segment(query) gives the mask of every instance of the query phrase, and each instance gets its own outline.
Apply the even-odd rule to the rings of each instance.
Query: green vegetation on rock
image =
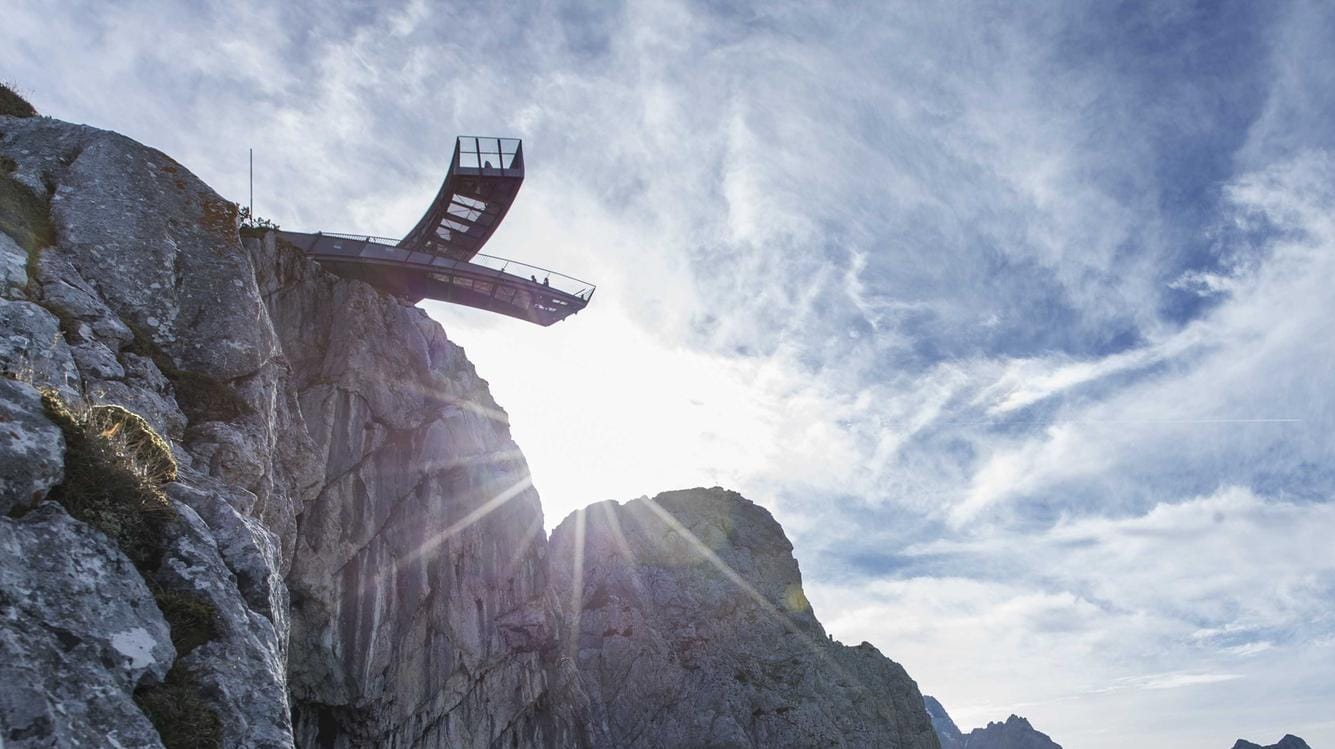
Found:
[[[33,117],[37,115],[35,108],[25,99],[16,92],[8,85],[0,83],[0,115],[19,117]]]
[[[191,594],[165,590],[153,581],[152,573],[161,565],[177,515],[161,486],[177,479],[177,467],[169,445],[141,416],[117,405],[97,405],[80,409],[71,408],[55,391],[43,392],[43,404],[49,418],[61,428],[66,444],[64,482],[52,490],[49,498],[62,504],[71,516],[94,527],[113,539],[144,577],[169,628],[178,657],[162,683],[137,689],[133,698],[153,724],[167,749],[216,749],[221,746],[221,721],[202,697],[197,677],[182,661],[191,651],[217,637],[217,611],[209,601]]]
[[[138,415],[118,406],[96,406],[78,410],[72,409],[53,390],[43,393],[43,403],[49,418],[61,428],[66,441],[65,481],[51,491],[50,498],[61,503],[72,516],[100,530],[114,540],[136,565],[146,565],[160,558],[165,527],[176,515],[160,486],[176,478],[176,466],[166,442]]]

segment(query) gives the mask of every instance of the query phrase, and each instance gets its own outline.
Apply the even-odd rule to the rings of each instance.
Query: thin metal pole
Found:
[[[249,148],[249,172],[250,176],[249,181],[249,216],[252,223],[256,220],[255,219],[253,204],[253,148]]]

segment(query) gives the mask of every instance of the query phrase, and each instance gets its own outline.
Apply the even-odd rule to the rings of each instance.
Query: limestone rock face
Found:
[[[558,614],[547,592],[546,547],[540,504],[521,453],[510,438],[507,418],[463,354],[423,312],[355,283],[321,273],[298,254],[269,242],[253,245],[262,290],[292,372],[291,383],[325,480],[301,517],[287,580],[292,598],[291,681],[299,745],[329,747],[377,745],[437,747],[574,746],[582,725],[554,698],[550,686],[561,681],[554,656]]]
[[[5,746],[14,749],[116,745],[127,747],[161,747],[156,731],[131,698],[136,685],[162,681],[175,656],[166,625],[144,580],[121,551],[98,532],[71,518],[55,503],[45,503],[17,520],[0,516],[0,686],[0,725]]]
[[[12,510],[29,507],[44,498],[51,488],[63,479],[64,440],[59,428],[44,416],[38,390],[24,383],[0,379],[0,515],[8,514]]]
[[[592,704],[591,738],[595,747],[873,747],[935,749],[937,742],[917,688],[902,668],[866,644],[849,648],[830,639],[814,616],[802,590],[800,571],[783,531],[766,510],[734,493],[717,488],[671,492],[620,504],[605,501],[568,517],[552,534],[552,574],[565,611],[564,655],[577,665],[580,683]]]
[[[0,372],[17,382],[3,383],[5,424],[25,437],[0,441],[0,466],[30,459],[27,472],[6,472],[5,509],[19,513],[44,496],[62,475],[49,457],[33,452],[40,442],[64,453],[33,388],[54,389],[72,406],[119,404],[141,415],[169,441],[180,468],[180,482],[169,491],[177,500],[176,537],[158,539],[166,551],[156,572],[137,570],[102,533],[66,516],[61,538],[71,559],[51,565],[50,575],[15,580],[13,596],[51,601],[80,584],[90,568],[72,561],[91,555],[114,558],[119,576],[139,584],[117,583],[136,612],[154,623],[153,641],[167,640],[152,589],[198,602],[209,611],[211,639],[186,655],[154,649],[154,668],[126,674],[111,667],[112,659],[87,659],[79,675],[44,667],[35,650],[11,663],[26,670],[31,688],[51,696],[63,733],[53,738],[56,746],[95,736],[81,745],[102,745],[109,731],[125,729],[122,746],[157,746],[156,732],[131,699],[135,692],[159,682],[171,665],[190,671],[229,746],[280,747],[292,745],[285,670],[286,611],[243,593],[255,578],[281,588],[281,538],[291,535],[301,502],[301,482],[277,456],[300,448],[301,433],[285,428],[284,368],[249,259],[238,243],[233,208],[167,156],[113,133],[42,118],[0,118],[0,151],[17,167],[7,178],[28,188],[49,210],[56,244],[26,253],[22,264],[6,261],[0,313]],[[125,624],[95,606],[95,598],[70,592],[67,607],[86,606],[79,642],[112,641]],[[5,619],[3,633],[73,643],[56,619],[36,613],[24,624]],[[59,509],[42,504],[9,526],[15,548],[31,545],[48,530],[28,518],[49,518]],[[226,434],[246,457],[244,476],[217,458],[217,434]],[[4,705],[0,717],[6,743],[25,735],[23,709]],[[9,257],[17,247],[7,236],[0,249]]]
[[[131,698],[175,666],[192,674],[229,747],[351,746],[580,746],[585,729],[571,670],[555,659],[559,613],[548,589],[541,509],[505,417],[464,355],[423,312],[363,285],[329,275],[295,251],[237,237],[237,210],[169,157],[113,133],[42,118],[0,118],[0,153],[16,166],[8,176],[49,206],[56,243],[31,253],[0,235],[0,375],[1,512],[32,512],[21,521],[5,519],[11,552],[51,535],[32,519],[59,511],[38,504],[62,479],[62,436],[42,411],[37,388],[56,389],[72,406],[117,403],[141,415],[170,442],[181,476],[166,489],[178,515],[158,568],[140,572],[121,557],[128,580],[208,605],[211,639],[183,654],[155,652],[152,667],[131,671],[89,659],[84,683],[99,686],[86,697],[50,681],[69,675],[43,666],[68,639],[44,610],[0,622],[23,695],[59,695],[70,743],[122,724],[148,733],[120,737],[123,746],[155,746],[157,738]],[[33,699],[0,703],[0,735],[8,746],[34,735],[52,703]],[[81,566],[70,560],[66,579],[14,578],[0,604],[53,597],[78,582]],[[99,532],[63,515],[72,556],[115,556],[116,549]],[[113,622],[89,601],[81,642],[109,639]],[[154,598],[130,599],[158,624],[153,642],[164,640]]]
[[[830,641],[809,609],[789,542],[767,512],[732,493],[699,489],[621,505],[602,504],[564,523],[548,544],[539,501],[505,415],[463,353],[424,312],[359,282],[337,278],[274,239],[240,241],[235,209],[168,156],[115,134],[44,118],[0,118],[0,151],[10,179],[48,206],[55,244],[29,250],[0,235],[0,692],[0,745],[7,747],[162,746],[140,703],[186,682],[217,723],[223,746],[253,749],[387,747],[868,747],[932,749],[937,745],[918,690],[902,669],[866,645],[850,648]],[[53,390],[73,407],[118,404],[142,416],[169,444],[180,471],[164,491],[175,513],[155,542],[156,560],[136,566],[110,537],[70,516],[57,502],[74,455],[38,395]],[[204,620],[183,640],[182,607]]]

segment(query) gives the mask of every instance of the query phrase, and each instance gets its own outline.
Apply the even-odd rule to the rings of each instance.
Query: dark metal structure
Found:
[[[451,164],[438,195],[412,230],[401,240],[361,235],[278,231],[279,237],[304,251],[328,269],[343,276],[361,279],[415,301],[428,298],[497,312],[546,326],[575,313],[586,307],[596,287],[590,283],[532,265],[479,253],[513,204],[524,177],[522,142],[517,139],[469,137],[458,137]]]

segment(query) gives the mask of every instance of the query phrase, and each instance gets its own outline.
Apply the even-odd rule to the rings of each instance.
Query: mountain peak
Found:
[[[1278,742],[1271,745],[1263,746],[1240,738],[1234,745],[1232,749],[1311,749],[1309,745],[1302,739],[1291,734],[1287,734]]]

